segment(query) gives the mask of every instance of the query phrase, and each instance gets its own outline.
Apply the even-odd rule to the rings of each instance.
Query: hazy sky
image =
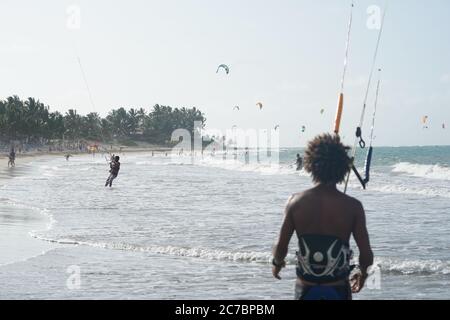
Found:
[[[300,146],[317,133],[331,130],[334,118],[342,71],[350,0],[282,0],[275,1],[253,0],[177,0],[81,1],[41,0],[37,1],[1,0],[0,5],[0,99],[15,94],[23,98],[34,96],[60,112],[74,107],[81,113],[96,111],[103,115],[113,107],[152,107],[155,103],[181,107],[197,107],[206,113],[208,127],[225,129],[235,125],[244,128],[272,128],[276,124],[280,125],[281,145]],[[450,145],[450,0],[390,0],[377,67],[383,68],[375,145]],[[361,109],[378,31],[367,27],[369,5],[385,7],[385,0],[355,0],[354,20],[345,93],[346,99],[341,134],[351,143]],[[80,7],[80,29],[68,29],[68,8],[73,5]],[[91,106],[77,59],[79,54],[95,101],[95,109]],[[371,91],[364,133],[368,135],[376,81],[376,77]],[[227,63],[231,69],[230,75],[216,74],[217,65]],[[429,130],[423,130],[420,120],[423,115],[429,115]],[[255,104],[262,101],[265,109],[260,112]],[[234,105],[240,105],[241,111],[233,111]],[[307,126],[306,133],[301,133],[301,125]],[[444,122],[448,129],[441,129]]]

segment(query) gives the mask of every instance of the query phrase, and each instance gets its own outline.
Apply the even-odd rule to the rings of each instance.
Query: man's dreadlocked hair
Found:
[[[314,182],[326,184],[338,184],[344,181],[345,177],[351,169],[352,161],[348,154],[349,149],[351,148],[342,144],[338,135],[322,134],[309,141],[307,149],[305,152],[304,165],[306,171],[312,175]]]

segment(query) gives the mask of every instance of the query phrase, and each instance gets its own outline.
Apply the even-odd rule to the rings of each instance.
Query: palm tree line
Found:
[[[26,144],[50,144],[56,141],[91,141],[109,143],[116,141],[140,141],[162,145],[169,145],[172,132],[177,129],[182,128],[194,134],[194,122],[199,121],[205,126],[206,119],[203,113],[197,108],[174,108],[157,104],[148,112],[143,108],[120,108],[111,110],[106,117],[102,118],[98,113],[93,112],[86,115],[81,115],[74,109],[70,109],[64,114],[57,111],[51,112],[49,106],[33,98],[22,100],[17,96],[10,96],[4,100],[0,100],[0,139],[4,144],[13,141],[19,141]]]

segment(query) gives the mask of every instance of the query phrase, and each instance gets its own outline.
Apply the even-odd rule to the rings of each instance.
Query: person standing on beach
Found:
[[[300,193],[292,195],[288,201],[285,211],[285,215],[278,241],[273,251],[272,272],[274,277],[281,280],[279,273],[285,266],[285,258],[288,252],[288,246],[294,231],[298,238],[299,244],[295,300],[352,300],[352,293],[359,293],[364,286],[367,275],[367,270],[373,263],[373,255],[366,226],[365,212],[361,203],[357,200],[339,191],[336,185],[344,181],[351,167],[352,161],[348,154],[349,147],[343,146],[338,135],[323,134],[311,140],[305,153],[304,164],[305,170],[312,175],[315,187]],[[352,234],[359,249],[359,264],[360,272],[355,274],[349,280],[351,270],[350,261],[352,253],[349,244]]]
[[[8,167],[13,167],[15,166],[15,162],[16,154],[14,148],[15,147],[13,147],[10,152],[8,158],[9,156]]]
[[[303,160],[301,156],[299,155],[301,154],[297,154],[296,165],[296,171],[300,171],[303,167]]]
[[[112,184],[113,180],[117,178],[120,168],[120,161],[119,163],[120,158],[119,156],[115,156],[113,160],[110,163],[110,174],[107,180],[106,181],[105,186],[106,188],[109,184],[109,187],[112,187]]]

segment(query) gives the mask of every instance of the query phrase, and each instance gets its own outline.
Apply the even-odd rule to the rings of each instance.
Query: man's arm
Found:
[[[355,218],[355,222],[353,231],[353,235],[360,252],[359,259],[360,268],[362,273],[362,278],[357,285],[353,291],[358,292],[363,288],[365,280],[367,277],[367,270],[373,263],[373,253],[371,248],[370,243],[369,237],[366,225],[366,219],[364,209],[361,203],[358,203],[358,206]]]
[[[288,201],[285,211],[285,216],[282,225],[278,241],[275,246],[273,251],[274,263],[278,265],[274,267],[273,272],[274,278],[281,279],[278,275],[284,265],[284,260],[288,252],[289,243],[295,229],[293,221],[292,214],[293,200],[294,196],[292,196]]]
[[[369,267],[373,264],[373,255],[371,247],[368,233],[366,225],[366,219],[364,210],[361,204],[359,204],[357,213],[355,219],[355,223],[353,233],[354,238],[357,245],[360,253],[359,260],[361,270],[365,273]]]

